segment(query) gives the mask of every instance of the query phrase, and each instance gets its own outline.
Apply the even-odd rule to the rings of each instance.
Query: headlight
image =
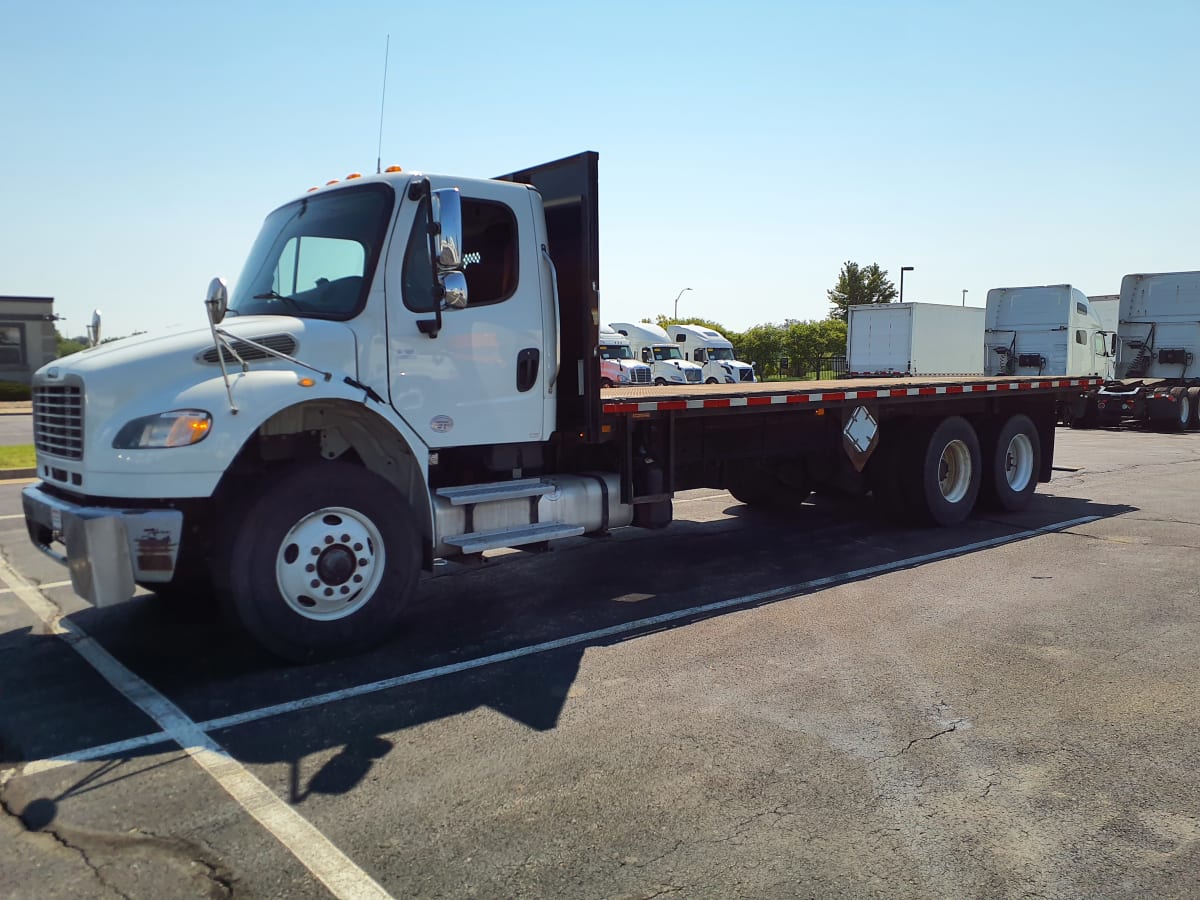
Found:
[[[166,412],[133,420],[121,428],[113,442],[114,449],[138,449],[180,447],[194,444],[206,437],[211,428],[212,418],[206,411],[187,409]]]

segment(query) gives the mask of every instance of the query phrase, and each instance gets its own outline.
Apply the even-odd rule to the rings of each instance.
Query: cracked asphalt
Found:
[[[1058,431],[1055,479],[1021,515],[983,515],[953,532],[894,529],[865,500],[818,501],[788,519],[757,515],[716,490],[685,494],[666,533],[619,531],[607,540],[569,540],[547,555],[499,554],[479,570],[453,567],[427,581],[403,633],[381,650],[353,660],[302,668],[273,664],[228,625],[145,598],[105,612],[87,609],[63,586],[42,589],[65,615],[198,722],[676,612],[669,621],[213,731],[212,737],[394,896],[763,897],[1200,897],[1200,434]],[[0,893],[7,897],[324,897],[328,889],[177,747],[164,742],[104,759],[38,771],[32,762],[157,730],[9,593],[0,598]],[[0,550],[12,568],[41,585],[62,582],[66,573],[28,547],[19,518],[0,519]],[[710,613],[686,614],[699,605],[768,592],[877,565],[894,569]],[[958,548],[1088,516],[1096,520],[970,552]],[[19,484],[1,484],[0,515],[19,513]]]

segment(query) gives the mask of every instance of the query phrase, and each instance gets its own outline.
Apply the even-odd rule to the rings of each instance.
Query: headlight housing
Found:
[[[184,409],[165,412],[132,420],[122,427],[114,439],[113,444],[114,449],[144,449],[188,446],[203,440],[211,430],[212,418],[208,412],[194,409]]]

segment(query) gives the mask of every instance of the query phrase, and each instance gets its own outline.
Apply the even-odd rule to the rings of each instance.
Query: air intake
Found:
[[[260,344],[277,352],[291,356],[295,355],[297,348],[297,342],[291,334],[281,333],[254,339],[256,344]],[[242,360],[248,361],[272,358],[272,354],[268,353],[241,340],[234,340],[233,349]],[[213,364],[218,363],[217,348],[213,347],[204,352],[200,358],[203,362]],[[225,364],[236,364],[237,360],[227,349],[223,347]]]

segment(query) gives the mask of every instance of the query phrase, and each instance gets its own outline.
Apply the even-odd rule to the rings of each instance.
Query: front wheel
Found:
[[[404,497],[382,478],[354,465],[332,462],[295,465],[270,478],[235,524],[221,565],[232,604],[242,624],[256,640],[276,655],[297,663],[360,652],[385,640],[398,622],[403,608],[415,592],[420,562],[420,545],[413,512]]]
[[[666,386],[666,381],[662,378],[656,378],[653,383],[657,386]]]
[[[705,383],[708,384],[718,384],[719,382],[714,378],[708,378]]]

